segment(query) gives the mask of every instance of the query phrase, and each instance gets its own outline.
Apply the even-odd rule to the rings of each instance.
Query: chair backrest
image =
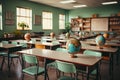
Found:
[[[53,40],[52,43],[55,44],[59,44],[59,41],[55,40]]]
[[[18,45],[20,43],[15,41],[14,41],[10,42],[15,45]]]
[[[6,41],[2,41],[3,44],[8,44],[10,42]]]
[[[91,50],[86,50],[82,53],[84,54],[93,56],[100,57],[102,56],[102,53],[100,52],[95,51]]]
[[[28,63],[31,64],[37,64],[38,62],[37,57],[32,55],[24,54],[23,55],[23,60]]]
[[[12,44],[17,45],[21,45],[23,49],[24,48],[27,48],[27,44],[26,43],[22,43],[14,41],[12,41]]]
[[[29,46],[25,43],[20,43],[20,46],[21,44],[23,48],[27,48]]]
[[[64,48],[57,48],[56,51],[63,52],[68,52],[68,50]]]
[[[59,61],[58,60],[56,61],[57,65],[57,69],[62,72],[69,73],[76,73],[76,68],[74,64],[65,62]]]

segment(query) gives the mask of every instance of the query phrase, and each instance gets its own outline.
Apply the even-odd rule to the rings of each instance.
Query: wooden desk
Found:
[[[105,44],[105,46],[109,46],[116,47],[120,47],[120,40],[119,42],[117,41],[115,42],[111,41],[107,41]],[[79,41],[82,43],[91,44],[96,45],[96,44],[95,40],[88,40],[86,41]]]
[[[94,46],[88,45],[90,46],[86,45],[88,46],[82,46],[82,48],[80,49],[87,50],[85,49],[91,50],[103,52],[107,52],[105,53],[108,54],[110,59],[109,60],[109,64],[110,68],[109,66],[110,71],[109,69],[110,73],[111,76],[110,76],[112,80],[113,76],[113,68],[114,70],[113,63],[114,62],[113,59],[114,61],[113,57],[114,59],[113,55],[114,55],[117,53],[118,49],[118,48],[104,47],[103,48],[103,49],[98,48],[98,46]]]
[[[21,45],[17,45],[9,44],[0,43],[0,48],[8,50],[6,51],[8,54],[8,70],[10,73],[10,56],[9,58],[10,54],[10,53],[15,52],[21,50]]]
[[[25,40],[12,40],[10,41],[15,41],[21,43],[25,43],[29,45],[35,45],[35,44],[39,45],[43,45],[47,48],[51,49],[51,51],[54,47],[56,49],[58,46],[59,48],[61,44],[60,43],[56,43],[52,42],[54,43],[50,42],[46,42],[34,41],[29,41],[29,42]]]
[[[105,46],[111,47],[115,47],[119,49],[118,50],[116,53],[117,53],[116,56],[116,63],[118,66],[119,60],[119,53],[120,55],[119,51],[120,53],[119,47],[120,49],[120,41],[118,40],[109,40],[111,41],[106,41]],[[81,41],[81,43],[89,44],[96,45],[96,43],[94,39],[92,40]]]
[[[86,67],[87,79],[88,80],[89,80],[89,75],[92,70],[90,70],[96,67],[97,69],[97,80],[98,80],[99,72],[99,62],[101,61],[101,57],[99,57],[87,56],[82,54],[78,54],[76,58],[71,58],[68,53],[65,53],[51,50],[45,49],[40,49],[34,48],[32,49],[25,50],[19,51],[18,50],[19,53],[32,55],[45,58],[45,71],[46,69],[45,74],[45,78],[44,79],[46,80],[46,72],[47,74],[46,70],[47,71],[46,67],[49,62],[52,62],[49,60],[59,60],[72,63],[82,65]]]

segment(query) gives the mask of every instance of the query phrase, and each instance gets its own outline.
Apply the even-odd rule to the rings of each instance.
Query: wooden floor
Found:
[[[0,71],[0,80],[21,80],[21,66],[19,62],[18,63],[14,61],[15,65],[11,65],[11,68],[10,77],[8,77],[7,65],[5,62],[4,67],[2,71]],[[104,61],[103,63],[102,61],[101,68],[101,80],[110,80],[109,71],[108,72],[109,69],[108,62]],[[120,80],[120,62],[119,65],[114,64],[114,80]],[[50,80],[57,80],[56,73],[54,69],[50,69],[49,68],[48,73]],[[26,75],[25,74],[25,79],[23,80],[34,80],[34,77]],[[44,76],[39,76],[38,80],[44,80]],[[80,76],[82,75],[80,75],[79,78],[82,78]],[[1,63],[1,59],[0,61]],[[84,80],[86,80],[85,78]]]

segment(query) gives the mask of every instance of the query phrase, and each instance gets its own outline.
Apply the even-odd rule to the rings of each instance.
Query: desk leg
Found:
[[[10,53],[8,51],[8,76],[10,76]]]
[[[100,67],[100,63],[97,63],[96,68],[96,72],[97,70],[96,75],[96,80],[101,80]]]
[[[55,60],[49,60],[51,59],[44,58],[44,63],[45,73],[44,80],[47,80],[48,77],[48,80],[49,80],[49,78],[47,70],[47,64],[53,62]]]
[[[113,54],[111,52],[110,54],[109,58],[110,57],[109,67],[110,71],[109,69],[110,73],[109,71],[110,75],[110,79],[113,80],[113,71],[114,67],[113,62]]]
[[[89,67],[87,65],[86,69],[87,73],[87,80],[89,80]]]
[[[119,50],[118,50],[116,54],[116,65],[120,64],[119,63],[119,54],[120,50]],[[119,49],[119,46],[118,48]]]
[[[45,62],[44,61],[45,65],[44,63],[45,73],[44,80],[46,80],[47,76],[47,59],[45,58],[44,60]]]

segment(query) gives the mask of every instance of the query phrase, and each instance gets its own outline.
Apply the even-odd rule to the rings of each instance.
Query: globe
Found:
[[[79,32],[79,37],[82,37],[82,32]]]
[[[104,33],[103,35],[105,39],[108,39],[109,38],[109,34],[108,33]]]
[[[67,40],[66,47],[67,50],[68,48],[68,51],[70,54],[74,53],[73,54],[80,51],[81,45],[80,41],[79,40],[75,38],[71,38],[68,42]]]
[[[67,37],[65,38],[70,38],[70,33],[67,32],[65,36]]]
[[[102,48],[106,41],[104,37],[102,35],[98,35],[95,40],[97,45],[98,45],[99,48]]]
[[[53,32],[51,32],[50,35],[51,38],[54,38],[55,37],[55,33]]]
[[[31,39],[31,34],[30,33],[26,33],[24,36],[25,40],[30,41]]]

